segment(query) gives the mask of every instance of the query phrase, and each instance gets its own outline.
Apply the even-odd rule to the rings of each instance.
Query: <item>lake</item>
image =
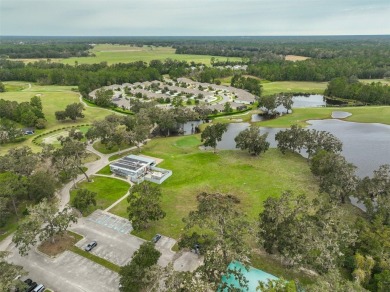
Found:
[[[307,128],[330,132],[342,141],[343,145],[343,150],[342,155],[350,162],[357,166],[357,173],[358,177],[371,176],[373,171],[377,169],[383,164],[390,164],[390,125],[371,123],[372,124],[350,122],[334,119],[329,119],[325,120],[316,120],[308,121],[309,125]],[[250,123],[233,123],[229,125],[227,132],[223,135],[222,140],[217,144],[217,148],[223,150],[234,150],[236,145],[234,139],[239,132],[249,127]],[[284,129],[278,128],[261,128],[261,133],[268,133],[267,139],[270,143],[270,147],[276,147],[275,134]]]

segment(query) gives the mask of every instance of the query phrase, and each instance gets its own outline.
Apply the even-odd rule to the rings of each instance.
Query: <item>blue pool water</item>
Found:
[[[278,278],[261,270],[250,267],[249,270],[246,270],[245,266],[239,262],[234,261],[229,264],[228,269],[234,270],[232,269],[240,270],[243,275],[247,279],[248,283],[248,288],[242,288],[237,281],[234,276],[222,276],[222,283],[226,283],[230,285],[233,284],[235,288],[241,288],[241,291],[250,292],[256,292],[256,288],[258,285],[258,281],[266,283],[270,280],[278,280]],[[225,288],[224,290],[221,291],[227,291]]]

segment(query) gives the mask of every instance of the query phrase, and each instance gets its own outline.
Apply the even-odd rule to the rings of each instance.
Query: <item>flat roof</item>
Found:
[[[110,166],[112,166],[135,172],[149,164],[155,163],[155,160],[148,158],[134,155],[131,155],[124,157],[115,162],[111,163]]]

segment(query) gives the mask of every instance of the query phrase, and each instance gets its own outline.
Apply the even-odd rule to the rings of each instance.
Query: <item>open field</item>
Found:
[[[97,209],[101,209],[104,210],[116,201],[126,194],[130,186],[127,182],[113,178],[97,176],[92,177],[93,182],[88,183],[86,180],[78,184],[78,189],[87,189],[93,192],[97,192],[96,198],[97,206],[92,206],[87,214],[83,214],[85,217]],[[73,189],[70,193],[70,202],[72,202],[77,193],[77,189]]]
[[[43,86],[32,84],[30,89],[29,83],[21,82],[3,82],[8,87],[15,88],[15,91],[9,91],[0,93],[0,99],[11,100],[21,102],[30,101],[32,96],[39,95],[42,101],[44,113],[47,121],[47,128],[42,130],[37,130],[35,134],[30,136],[27,140],[21,143],[13,144],[8,144],[0,146],[0,155],[4,154],[9,149],[13,147],[22,146],[26,145],[38,151],[39,147],[33,144],[32,141],[33,137],[39,134],[62,128],[86,124],[98,119],[102,119],[113,112],[97,107],[87,107],[84,111],[85,118],[79,119],[75,122],[69,121],[60,122],[55,119],[54,112],[65,109],[66,105],[77,102],[80,102],[78,93],[73,91],[71,86]]]
[[[305,159],[298,155],[293,154],[283,155],[276,149],[272,149],[259,158],[250,157],[246,152],[236,151],[221,151],[217,154],[201,150],[197,147],[201,144],[199,135],[193,136],[152,139],[142,150],[143,154],[165,159],[158,167],[173,170],[173,175],[161,185],[163,194],[162,201],[162,208],[167,214],[164,219],[155,223],[147,230],[136,234],[149,240],[156,232],[178,239],[184,225],[181,218],[188,216],[189,211],[196,209],[196,195],[204,191],[234,194],[240,198],[242,210],[246,212],[251,221],[256,220],[259,213],[262,209],[262,202],[269,196],[279,196],[284,190],[291,190],[296,194],[305,193],[312,197],[317,193],[316,180],[312,175]],[[110,211],[122,217],[127,217],[126,210],[128,202],[124,200]]]
[[[290,61],[301,61],[306,60],[311,58],[309,57],[302,56],[292,55],[286,55],[285,58],[285,60]]]
[[[386,79],[359,79],[359,81],[365,83],[380,82],[384,84],[390,85],[390,79],[388,78]]]
[[[276,82],[272,82],[262,83],[263,91],[262,95],[269,95],[276,94],[282,92],[286,92],[286,93],[290,92],[294,93],[295,92],[323,94],[327,86],[327,82],[316,82],[296,81],[280,81]]]
[[[298,124],[302,126],[307,125],[306,120],[324,119],[331,118],[332,111],[344,111],[352,113],[353,115],[343,120],[354,122],[371,123],[377,123],[390,124],[390,106],[366,106],[362,107],[335,107],[313,108],[298,108],[294,109],[292,114],[285,115],[281,117],[267,121],[257,122],[256,125],[263,127],[289,127],[294,124]]]
[[[284,81],[270,82],[262,79],[261,83],[263,88],[262,96],[269,95],[285,92],[314,93],[319,94],[323,94],[327,86],[327,82],[319,82],[297,81]],[[230,85],[231,80],[232,76],[228,77],[220,78],[222,85]],[[243,76],[257,79],[261,79],[254,76],[248,75]]]
[[[106,44],[98,44],[90,51],[96,55],[95,57],[75,57],[64,59],[52,59],[51,62],[60,62],[66,64],[75,65],[76,60],[78,64],[91,64],[103,62],[107,62],[109,64],[126,63],[138,61],[150,62],[152,60],[164,60],[168,58],[175,60],[199,63],[210,65],[210,60],[213,56],[205,55],[191,55],[175,54],[175,49],[171,47],[160,47],[150,46],[136,47],[128,45]],[[37,61],[40,59],[17,59],[27,63]],[[242,58],[230,57],[228,59],[232,61],[240,61]],[[221,61],[227,59],[226,57],[214,56],[216,58]]]

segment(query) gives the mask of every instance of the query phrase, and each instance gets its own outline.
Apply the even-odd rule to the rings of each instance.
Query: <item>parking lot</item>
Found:
[[[83,249],[90,241],[97,241],[97,246],[90,252],[96,255],[118,265],[122,266],[128,263],[134,253],[144,241],[140,238],[132,235],[123,233],[116,229],[114,225],[107,226],[103,224],[100,224],[87,218],[81,218],[78,223],[71,228],[71,230],[85,237],[75,245]],[[122,226],[122,223],[118,221],[118,224]]]
[[[27,257],[21,257],[15,249],[9,260],[14,263],[23,266],[28,273],[28,277],[39,284],[41,283],[55,292],[67,292],[71,291],[84,292],[102,292],[107,291],[114,292],[118,291],[119,283],[119,275],[83,257],[68,251],[53,259],[42,255],[32,250]]]
[[[27,257],[21,257],[14,246],[12,252],[9,260],[14,263],[23,266],[29,273],[27,277],[40,284],[41,283],[47,287],[57,292],[79,291],[83,292],[118,291],[119,283],[119,275],[90,260],[69,251],[67,251],[55,258],[51,258],[40,253],[32,249]],[[118,265],[122,266],[129,263],[134,253],[145,240],[123,231],[131,228],[131,224],[127,220],[100,210],[85,218],[80,218],[77,224],[74,225],[69,229],[85,237],[76,244],[79,248],[84,249],[89,242],[95,241],[99,244],[90,252],[96,255]],[[196,255],[190,252],[176,253],[171,250],[176,243],[174,239],[164,236],[156,243],[156,249],[162,253],[158,263],[163,268],[173,261],[175,270],[182,271],[192,271],[201,264],[201,259]]]

